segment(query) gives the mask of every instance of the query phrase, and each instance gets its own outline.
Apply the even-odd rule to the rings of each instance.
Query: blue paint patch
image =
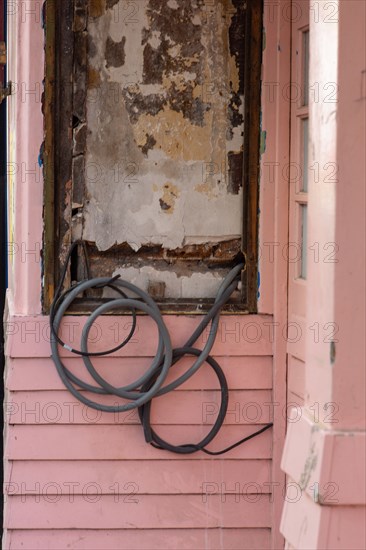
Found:
[[[44,30],[46,30],[46,2],[45,0],[42,6],[41,15],[41,28]]]
[[[261,282],[260,273],[258,270],[257,279],[257,299],[261,298],[260,297],[260,286]]]
[[[260,147],[260,154],[262,155],[265,153],[266,149],[266,145],[267,131],[263,130],[261,130]]]
[[[43,142],[40,148],[39,154],[38,157],[38,163],[39,167],[42,167],[43,165],[44,146],[44,142]]]

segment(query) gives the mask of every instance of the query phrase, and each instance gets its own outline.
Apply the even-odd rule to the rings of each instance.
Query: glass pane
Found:
[[[301,191],[308,192],[308,164],[309,142],[309,119],[302,119],[302,135],[303,147],[302,164],[303,162],[302,171],[303,176],[302,179],[302,186]]]
[[[306,106],[309,104],[309,31],[305,31],[303,34],[303,92],[303,105]]]
[[[307,276],[307,205],[300,205],[301,221],[301,262],[300,277],[306,280]]]

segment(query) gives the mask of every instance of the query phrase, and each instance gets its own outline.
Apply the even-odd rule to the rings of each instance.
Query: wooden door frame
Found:
[[[290,191],[291,179],[290,175],[291,151],[291,121],[292,97],[288,96],[293,78],[293,46],[292,42],[293,38],[292,19],[296,17],[289,0],[279,0],[279,2],[267,2],[267,14],[265,11],[266,49],[271,45],[271,49],[265,55],[265,69],[264,74],[269,73],[268,80],[275,86],[272,90],[274,97],[269,89],[268,105],[265,104],[266,98],[264,97],[264,114],[263,121],[266,122],[268,159],[276,163],[273,181],[273,188],[265,199],[267,211],[272,199],[274,206],[272,231],[272,239],[268,227],[265,223],[260,240],[262,246],[266,239],[275,242],[273,266],[264,265],[267,278],[270,272],[273,276],[273,284],[271,288],[273,295],[274,336],[273,361],[273,413],[274,417],[272,465],[272,481],[278,485],[273,487],[272,500],[272,550],[277,550],[284,547],[284,539],[280,530],[286,486],[286,476],[281,466],[287,427],[287,420],[290,413],[287,395],[288,390],[289,312],[289,261],[284,251],[289,242],[290,218]],[[275,139],[269,144],[270,132]],[[262,157],[262,169],[265,160],[267,156]],[[275,61],[274,54],[277,49],[277,56]],[[291,0],[292,4],[296,4],[296,0]],[[303,330],[303,341],[306,336]]]
[[[44,159],[44,222],[43,249],[43,278],[44,282],[42,292],[43,312],[48,313],[68,248],[71,219],[72,159],[73,138],[72,134],[73,118],[73,99],[72,86],[64,86],[73,80],[75,70],[72,53],[78,44],[78,26],[83,26],[88,16],[86,0],[81,0],[76,3],[70,0],[61,2],[46,2],[46,18],[45,101],[44,106],[45,128]],[[262,28],[263,0],[249,0],[246,17],[246,29],[243,46],[245,57],[244,100],[245,124],[251,130],[245,136],[243,162],[243,217],[241,247],[246,267],[242,275],[242,299],[226,309],[231,313],[257,313],[258,269],[258,214],[259,192],[260,128],[260,81],[262,61]],[[162,304],[162,310],[166,313],[193,313],[197,311],[196,305],[192,308],[182,300],[181,304],[175,301],[166,305]],[[90,304],[86,302],[78,306],[78,313],[90,311]],[[211,300],[202,300],[201,313],[211,305]],[[107,263],[109,251],[105,252],[105,260]],[[111,255],[116,257],[116,252],[112,250]]]
[[[273,381],[272,400],[273,422],[272,471],[272,550],[278,550],[284,547],[284,539],[280,531],[281,518],[284,503],[285,473],[280,469],[286,433],[287,391],[287,347],[286,334],[288,318],[288,263],[284,260],[283,251],[288,242],[289,218],[289,181],[286,170],[290,161],[290,118],[291,104],[284,92],[291,81],[291,14],[288,8],[290,4],[288,0],[264,0],[264,40],[262,90],[262,130],[259,239],[260,251],[260,259],[259,264],[261,280],[260,289],[259,312],[272,315],[269,321],[273,346]]]

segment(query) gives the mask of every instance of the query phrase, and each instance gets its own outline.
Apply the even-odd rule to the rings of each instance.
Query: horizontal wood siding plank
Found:
[[[250,460],[242,461],[218,458],[197,461],[193,460],[144,460],[137,463],[129,461],[13,461],[12,469],[7,472],[4,488],[7,495],[16,496],[23,494],[57,495],[82,494],[87,491],[96,494],[118,494],[122,495],[141,494],[222,494],[235,491],[239,496],[256,492],[270,493],[270,460]]]
[[[217,356],[235,356],[272,355],[273,343],[273,327],[272,316],[258,315],[229,316],[224,315],[220,318],[219,329],[212,353]],[[50,357],[50,330],[48,317],[43,316],[25,317],[13,316],[5,324],[5,331],[8,343],[6,353],[11,358],[32,357]],[[91,332],[90,351],[99,351],[113,348],[127,336],[131,327],[130,317],[125,316],[103,316],[98,319],[94,328]],[[154,321],[145,316],[138,316],[138,326],[134,336],[127,346],[116,352],[115,356],[132,357],[151,356],[155,354],[157,345],[157,329]],[[164,320],[171,336],[173,347],[182,347],[201,321],[202,316],[196,316],[165,316]],[[66,316],[60,330],[61,337],[70,345],[80,349],[80,341],[81,333],[87,317],[83,316]],[[209,334],[208,328],[197,341],[195,346],[201,349],[207,341]],[[62,356],[71,357],[72,353],[61,347],[60,352]]]
[[[55,502],[50,502],[51,498],[46,499],[31,495],[9,497],[5,517],[5,527],[11,529],[47,529],[51,526],[55,529],[88,529],[91,525],[96,529],[152,529],[157,526],[161,529],[177,528],[181,529],[222,527],[223,528],[263,528],[270,527],[271,518],[270,509],[270,497],[266,495],[256,496],[256,501],[250,502],[243,498],[238,501],[234,495],[213,495],[204,498],[197,495],[171,495],[166,497],[151,495],[138,495],[135,502],[125,502],[119,497],[109,495],[67,496],[56,497]]]
[[[36,530],[8,531],[9,548],[29,550],[63,550],[67,549],[80,550],[159,550],[163,548],[185,550],[216,550],[220,549],[241,550],[261,550],[270,548],[270,529],[214,529],[176,529],[164,530],[160,529],[146,530],[121,530],[123,529],[101,531],[95,530],[80,530],[76,531],[64,530]]]
[[[46,424],[140,424],[137,409],[130,411],[118,413],[110,413],[95,410],[80,402],[66,391],[56,391],[12,392],[5,404],[5,410],[7,419],[10,424],[27,424],[31,425]],[[217,390],[203,390],[199,391],[188,391],[172,392],[155,399],[152,406],[151,417],[152,423],[158,425],[192,425],[201,424],[208,427],[215,422],[219,410],[221,399],[221,392]],[[269,390],[253,390],[243,391],[231,390],[229,394],[229,401],[228,410],[225,420],[225,424],[264,424],[273,420],[273,412],[271,404],[273,393]],[[85,396],[107,405],[125,404],[126,400],[111,396],[94,396],[87,392],[82,392]]]
[[[77,425],[73,426],[53,425],[41,425],[35,426],[17,425],[8,427],[5,457],[10,460],[132,460],[161,459],[175,460],[182,459],[183,455],[179,455],[156,449],[145,442],[141,427],[132,425]],[[267,459],[271,457],[272,430],[270,429],[226,454],[226,458],[238,459]],[[207,432],[207,426],[184,426],[180,427],[160,426],[158,432],[160,436],[173,444],[193,443],[199,441]],[[228,425],[223,427],[209,447],[212,450],[220,450],[234,443],[258,430],[260,426],[252,425]],[[199,460],[206,456],[201,451],[191,456],[185,454],[185,458],[195,458]]]
[[[65,389],[51,358],[23,358],[8,360],[7,389],[14,391],[28,391]],[[222,356],[217,359],[225,374],[230,389],[272,389],[272,356],[257,356],[239,357]],[[121,386],[137,378],[145,372],[151,363],[151,358],[114,358],[93,358],[93,363],[100,374],[105,377],[111,384]],[[217,387],[217,378],[209,366],[203,365],[196,374],[178,389],[198,389],[205,388],[209,389]],[[65,366],[71,370],[75,375],[89,383],[93,382],[81,358],[70,358],[64,360]],[[168,376],[167,381],[176,378],[186,371],[192,363],[192,358],[184,358],[174,366]]]

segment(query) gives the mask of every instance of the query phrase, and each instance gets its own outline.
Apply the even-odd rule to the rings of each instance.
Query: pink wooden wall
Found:
[[[320,338],[314,338],[313,330],[307,332],[304,390],[305,402],[300,421],[289,425],[282,463],[289,481],[300,485],[303,497],[296,503],[285,502],[281,526],[288,548],[305,549],[327,548],[332,549],[364,549],[366,545],[365,517],[366,493],[365,465],[366,461],[365,342],[365,215],[365,191],[366,51],[365,42],[366,3],[355,0],[321,3],[310,4],[310,84],[318,86],[320,95],[310,103],[310,166],[319,165],[320,177],[317,182],[309,170],[309,243],[319,243],[320,257],[309,262],[307,309],[307,327],[313,327],[316,322],[321,328]],[[331,178],[327,172],[328,162],[337,169]]]
[[[6,499],[4,548],[60,549],[64,548],[150,550],[156,548],[218,549],[246,549],[281,548],[283,541],[278,529],[283,502],[284,474],[279,470],[285,431],[286,369],[283,332],[286,328],[286,266],[276,251],[275,258],[263,256],[261,261],[260,316],[224,316],[213,353],[225,370],[230,388],[229,412],[224,427],[210,448],[220,449],[251,433],[269,420],[275,420],[274,428],[220,458],[210,458],[201,453],[183,457],[153,449],[144,442],[143,433],[135,414],[95,416],[95,412],[82,406],[63,388],[50,357],[48,321],[41,313],[41,303],[42,181],[35,175],[23,171],[36,168],[43,131],[41,105],[36,95],[16,94],[9,102],[9,157],[15,168],[10,183],[11,250],[6,324],[7,340],[5,470]],[[173,395],[162,398],[154,406],[154,418],[160,434],[178,443],[198,438],[205,432],[218,396],[210,371],[206,368]],[[16,82],[26,82],[28,89],[36,89],[43,77],[43,33],[37,13],[40,3],[31,0],[9,19],[11,53],[9,78]],[[146,319],[142,319],[136,338],[120,356],[97,362],[110,378],[122,384],[132,368],[137,371],[143,370],[154,348],[154,338]],[[277,182],[261,195],[261,210],[270,214],[261,218],[261,235],[286,241],[287,192],[282,182]],[[276,70],[276,78],[288,78],[288,48],[284,43],[284,54],[277,53],[277,37],[284,32],[289,39],[288,24],[284,30],[280,18],[266,15],[267,41],[265,71]],[[264,100],[263,123],[268,131],[267,154],[286,158],[287,133],[278,134],[279,122],[288,116],[288,103],[277,99],[275,109]],[[182,344],[200,320],[196,317],[171,317],[166,319],[176,346]],[[103,336],[101,346],[105,347],[114,334],[111,328],[116,318],[104,317],[100,324]],[[67,323],[76,323],[76,332],[80,332],[84,317],[67,318]],[[68,356],[65,361],[78,372],[81,368],[79,360]],[[271,415],[273,400],[279,404]]]
[[[221,458],[213,459],[202,454],[183,457],[154,449],[144,442],[143,433],[136,414],[99,414],[81,405],[64,388],[49,357],[49,345],[42,335],[45,319],[13,317],[11,329],[15,333],[8,346],[7,406],[9,426],[6,445],[6,457],[10,461],[7,478],[9,493],[6,514],[9,547],[44,548],[80,548],[147,549],[160,548],[163,540],[167,548],[269,548],[271,521],[270,489],[271,473],[271,433],[267,432]],[[272,345],[264,336],[254,344],[243,340],[247,325],[254,322],[265,335],[265,317],[227,317],[222,322],[220,335],[213,353],[225,370],[231,390],[228,416],[224,426],[211,449],[220,449],[236,441],[269,420],[272,382]],[[207,429],[219,398],[215,379],[207,369],[203,370],[175,394],[170,394],[154,404],[153,420],[159,433],[174,443],[198,440]],[[122,384],[146,367],[153,347],[152,324],[144,317],[130,350],[113,359],[96,361],[103,373],[114,382]],[[197,323],[196,318],[170,317],[166,320],[173,333],[175,346],[185,339]],[[110,326],[116,320],[107,317],[100,323],[104,344],[114,339]],[[67,363],[76,372],[83,372],[79,360],[68,356]],[[79,332],[80,318],[71,318],[65,322],[75,324],[75,335]],[[41,330],[39,339],[29,331]]]
[[[224,368],[231,390],[229,412],[224,428],[211,448],[218,449],[235,441],[269,420],[267,403],[280,403],[274,407],[274,428],[223,457],[211,459],[201,454],[181,457],[153,449],[145,443],[135,415],[99,416],[75,402],[60,382],[50,358],[47,319],[41,313],[42,181],[35,172],[43,133],[40,95],[25,92],[38,87],[43,78],[43,32],[37,12],[40,2],[17,3],[18,12],[9,15],[10,41],[10,79],[28,86],[9,100],[9,160],[12,164],[9,190],[10,238],[10,284],[6,322],[7,343],[6,402],[6,508],[4,548],[49,549],[77,548],[151,550],[155,548],[276,549],[284,547],[279,525],[289,548],[365,548],[360,522],[365,501],[362,482],[364,458],[364,407],[363,388],[364,319],[361,308],[363,256],[353,252],[363,245],[359,222],[363,219],[364,189],[360,175],[364,168],[362,126],[365,90],[363,44],[350,41],[348,36],[361,37],[365,3],[356,1],[340,2],[339,17],[334,24],[312,23],[311,82],[338,82],[340,91],[338,104],[317,103],[310,108],[313,160],[323,163],[337,160],[340,170],[339,183],[330,185],[323,181],[309,190],[310,241],[338,242],[342,256],[337,264],[314,263],[309,266],[307,325],[336,321],[341,329],[335,360],[330,359],[329,343],[316,344],[305,330],[301,341],[306,359],[304,387],[305,407],[299,422],[290,423],[284,451],[286,388],[287,263],[282,253],[288,237],[288,186],[282,171],[289,159],[289,103],[281,92],[272,96],[268,84],[263,95],[262,131],[266,132],[266,145],[263,149],[260,207],[261,280],[258,316],[223,316],[214,355]],[[179,443],[199,436],[206,427],[201,422],[217,398],[210,370],[204,369],[173,396],[166,396],[154,405],[154,417],[160,433]],[[264,83],[277,83],[279,92],[289,82],[291,20],[284,9],[288,2],[265,3]],[[154,346],[147,319],[143,319],[135,340],[120,356],[97,362],[112,380],[122,383],[130,370],[143,370]],[[333,402],[340,408],[338,425],[313,424],[309,406]],[[197,317],[167,317],[175,345],[182,343],[198,323]],[[314,496],[314,482],[322,486],[330,482],[338,483],[337,503],[329,506]],[[282,504],[286,473],[288,482],[305,483],[300,502]],[[100,323],[104,347],[113,336],[114,318],[104,317]],[[80,332],[84,317],[66,319]],[[79,372],[79,360],[65,356],[67,363]],[[312,448],[318,459],[312,462]],[[248,403],[256,403],[255,409],[248,408]]]

